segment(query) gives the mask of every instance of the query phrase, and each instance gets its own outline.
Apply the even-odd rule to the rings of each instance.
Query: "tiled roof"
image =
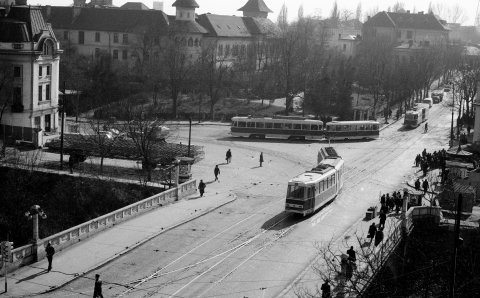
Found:
[[[38,41],[44,29],[45,30],[49,30],[49,28],[45,22],[43,18],[40,10],[38,7],[24,6],[12,6],[9,12],[8,17],[1,21],[6,21],[2,25],[3,34],[11,34],[13,30],[19,34],[18,38],[24,41],[32,40],[34,41]],[[26,27],[27,31],[28,32],[24,32]],[[25,25],[20,25],[21,22]]]
[[[248,1],[242,8],[238,9],[238,11],[251,12],[268,12],[266,13],[273,12],[273,11],[269,9],[266,5],[263,0],[248,0]]]
[[[448,29],[439,21],[437,17],[432,14],[414,13],[397,13],[387,12],[383,11],[378,13],[374,16],[369,19],[364,25],[368,26],[383,27],[395,27],[405,29],[419,29],[432,30],[447,31]]]
[[[171,22],[170,30],[174,32],[185,33],[196,33],[205,34],[209,32],[206,29],[196,22],[192,21],[180,20],[173,20],[175,21]]]
[[[55,7],[43,7],[42,11],[47,22],[51,23],[53,28],[63,29],[84,30],[100,31],[121,32],[133,32],[135,29],[143,27],[153,27],[160,31],[168,31],[168,17],[164,12],[157,10],[138,10],[116,9],[90,8]],[[73,9],[81,9],[77,17],[73,18]]]
[[[250,37],[251,35],[246,25],[241,17],[210,14],[204,14],[199,16],[198,22],[209,31],[209,34],[213,36],[224,37]]]
[[[199,6],[195,0],[177,0],[172,4],[173,7],[177,7],[194,8],[198,8]]]
[[[270,37],[277,36],[278,36],[280,32],[278,26],[270,20],[266,18],[243,17],[242,18],[247,27],[249,31],[252,35],[265,35]]]
[[[124,9],[141,10],[149,10],[150,8],[146,6],[146,5],[141,2],[128,2],[126,3],[119,8]]]

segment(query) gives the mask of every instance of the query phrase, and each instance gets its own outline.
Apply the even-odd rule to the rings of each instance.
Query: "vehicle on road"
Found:
[[[327,155],[316,167],[293,178],[288,182],[288,186],[286,198],[285,209],[288,212],[301,214],[304,216],[313,213],[320,208],[335,198],[338,194],[343,185],[344,161],[339,155]]]
[[[274,117],[232,117],[231,131],[230,134],[236,137],[263,138],[295,139],[302,140],[320,140],[324,138],[323,126],[323,122],[319,120],[309,119],[301,117],[276,116]]]
[[[375,121],[334,121],[326,123],[326,129],[325,134],[327,139],[334,140],[364,139],[378,139],[380,132],[380,123]]]
[[[431,98],[425,98],[422,100],[422,104],[423,103],[429,106],[430,109],[433,105],[433,99]]]
[[[422,122],[427,121],[428,118],[429,106],[425,104],[417,104],[412,110],[408,110],[405,114],[404,125],[405,126],[409,128],[414,128],[419,126]]]
[[[434,104],[437,103],[441,102],[443,99],[443,91],[436,91],[432,92],[432,99]]]

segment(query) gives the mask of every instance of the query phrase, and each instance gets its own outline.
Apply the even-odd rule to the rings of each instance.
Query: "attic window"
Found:
[[[241,29],[240,26],[237,25],[237,28],[240,30]]]
[[[227,28],[231,30],[231,28],[228,24],[227,27]]]
[[[216,26],[220,29],[222,28],[217,24]]]
[[[51,40],[46,40],[43,45],[43,55],[52,55],[53,53],[53,44]]]

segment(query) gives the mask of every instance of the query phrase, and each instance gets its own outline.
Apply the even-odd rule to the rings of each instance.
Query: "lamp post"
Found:
[[[32,205],[29,211],[25,212],[25,217],[26,215],[27,219],[32,219],[33,225],[33,240],[32,238],[33,245],[33,249],[34,261],[38,260],[37,259],[37,253],[39,237],[39,230],[38,228],[39,216],[43,219],[47,219],[47,216],[44,211],[43,211],[39,205]]]
[[[454,131],[453,126],[454,116],[454,112],[455,94],[455,87],[454,83],[452,83],[453,95],[452,104],[451,119],[451,123],[450,140],[450,147],[453,147],[453,143]]]
[[[61,127],[60,146],[60,170],[63,170],[63,159],[64,139],[64,133],[65,115],[65,111],[66,89],[66,83],[64,80],[63,85],[63,95],[61,109],[62,118],[61,123]]]
[[[188,152],[187,157],[190,157],[191,149],[191,136],[192,120],[190,116],[189,118],[189,130],[188,147]]]

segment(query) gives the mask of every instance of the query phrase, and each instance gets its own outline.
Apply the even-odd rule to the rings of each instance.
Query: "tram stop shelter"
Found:
[[[176,157],[177,160],[179,168],[179,183],[183,183],[192,179],[191,167],[195,160],[194,158],[186,157]]]
[[[406,193],[407,197],[407,211],[410,207],[421,206],[423,205],[424,192],[419,190],[414,189],[404,188],[404,196]]]

